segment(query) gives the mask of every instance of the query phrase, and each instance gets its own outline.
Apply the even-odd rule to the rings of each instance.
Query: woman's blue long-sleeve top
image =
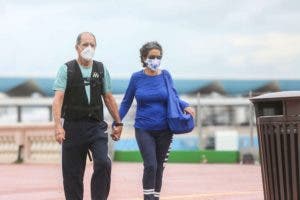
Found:
[[[134,128],[141,128],[145,130],[164,130],[168,129],[167,118],[167,104],[168,94],[164,79],[164,74],[169,81],[178,98],[177,92],[174,87],[172,78],[168,71],[163,70],[165,74],[161,73],[155,76],[150,76],[145,74],[143,70],[141,70],[132,74],[129,84],[123,99],[120,107],[119,112],[121,119],[123,119],[127,113],[135,97],[137,104],[135,121]],[[180,106],[183,110],[189,104],[179,99]]]

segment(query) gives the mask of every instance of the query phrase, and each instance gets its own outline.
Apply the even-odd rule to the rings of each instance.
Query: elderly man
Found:
[[[56,139],[62,146],[62,161],[63,181],[66,200],[83,200],[83,179],[86,163],[86,158],[89,152],[92,152],[93,162],[93,173],[91,181],[91,196],[92,200],[106,200],[108,196],[110,188],[111,165],[111,161],[108,155],[108,143],[107,124],[103,118],[103,107],[102,98],[114,121],[113,131],[111,135],[112,139],[117,140],[121,137],[122,125],[118,112],[117,105],[111,91],[110,77],[108,72],[101,62],[95,61],[93,59],[96,46],[96,37],[91,33],[85,32],[78,35],[75,48],[78,54],[78,58],[70,61],[61,66],[58,72],[54,85],[55,94],[53,104],[53,111],[55,126],[55,135]]]

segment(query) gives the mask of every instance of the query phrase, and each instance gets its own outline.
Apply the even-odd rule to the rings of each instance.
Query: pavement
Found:
[[[166,165],[161,196],[160,200],[263,200],[262,184],[260,166],[256,165],[224,164],[175,164],[171,163]],[[64,196],[60,164],[0,164],[0,200],[63,200]],[[142,163],[128,163],[114,162],[112,172],[112,182],[109,200],[142,200],[142,174],[143,168]],[[85,187],[84,200],[90,200],[90,180],[92,173],[92,164],[88,162],[84,180]]]

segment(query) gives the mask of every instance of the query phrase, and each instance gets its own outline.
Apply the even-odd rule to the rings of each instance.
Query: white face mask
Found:
[[[92,60],[94,56],[95,50],[95,49],[90,46],[86,47],[80,54],[82,57],[83,58],[88,61]]]
[[[156,59],[151,59],[147,58],[145,62],[147,63],[147,66],[150,70],[155,71],[159,68],[161,61],[160,59],[154,58]]]

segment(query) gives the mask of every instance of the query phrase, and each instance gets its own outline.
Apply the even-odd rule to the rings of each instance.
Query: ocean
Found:
[[[191,93],[205,87],[209,87],[213,85],[216,85],[224,91],[228,95],[235,95],[240,96],[249,94],[249,91],[254,91],[261,88],[269,86],[274,88],[269,88],[283,91],[300,90],[300,80],[235,80],[225,79],[227,80],[217,79],[174,79],[174,85],[177,90],[179,94],[186,94]],[[0,77],[0,92],[4,93],[9,90],[29,80],[33,80],[47,96],[53,96],[52,85],[53,87],[54,78],[30,78],[20,77],[16,78],[4,77]],[[127,79],[112,79],[112,89],[114,94],[123,94],[126,90],[129,80]]]

